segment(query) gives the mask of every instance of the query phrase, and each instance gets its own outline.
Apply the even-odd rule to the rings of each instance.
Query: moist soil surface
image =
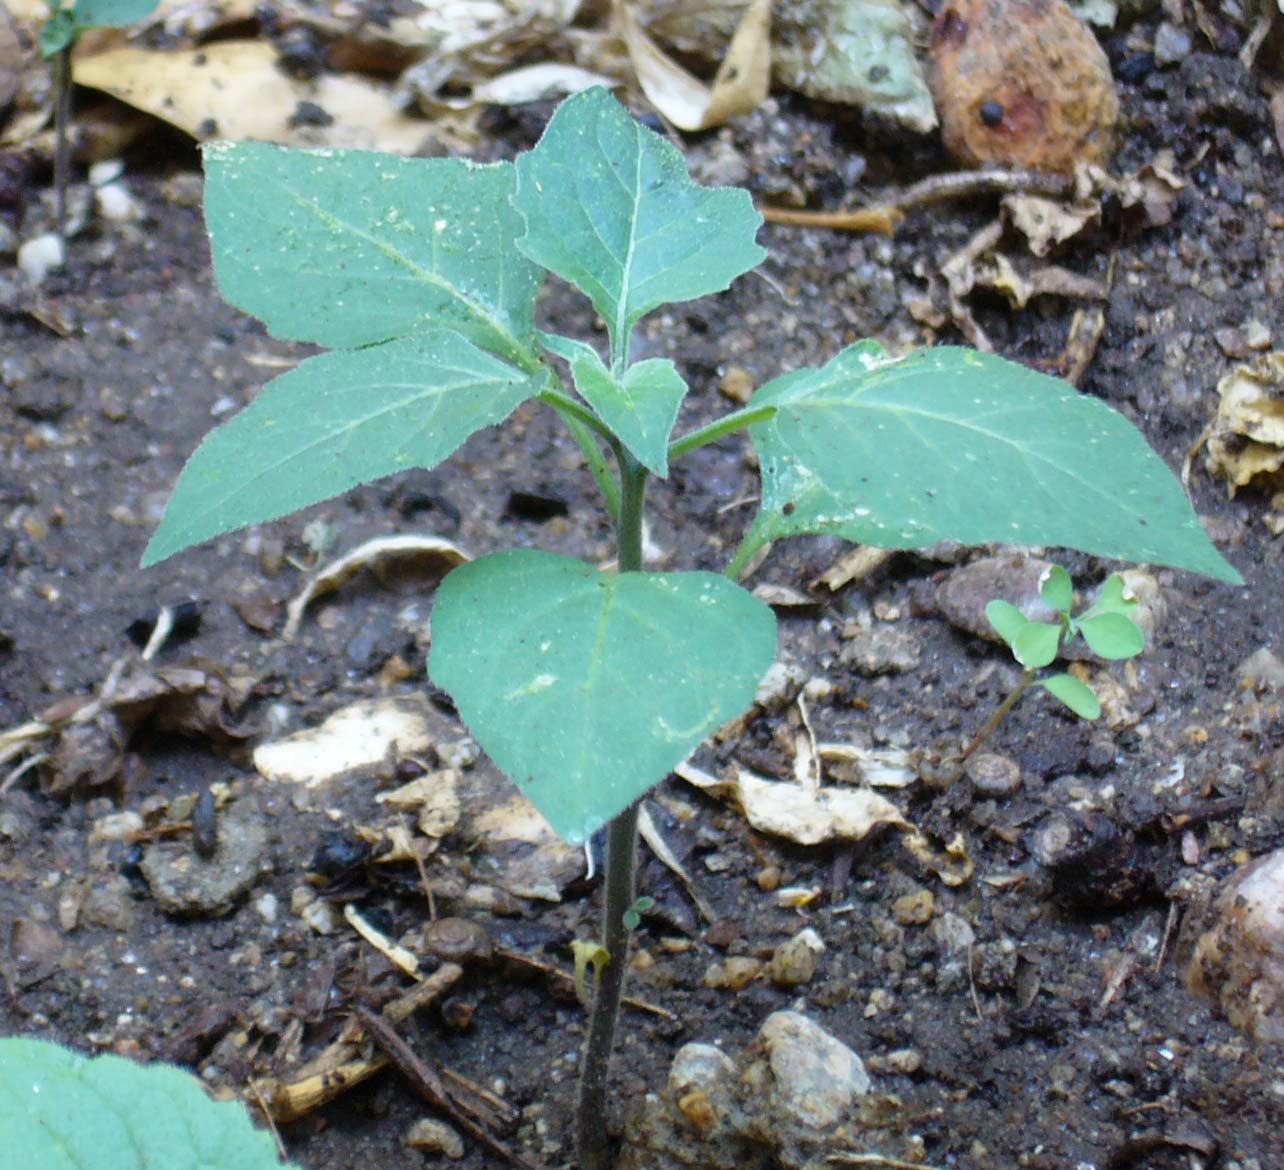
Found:
[[[600,878],[560,871],[539,899],[503,889],[495,846],[473,827],[484,791],[504,791],[484,757],[465,769],[463,817],[423,864],[363,862],[358,829],[384,830],[396,817],[375,796],[457,756],[464,732],[443,696],[429,691],[436,743],[311,788],[258,775],[250,751],[360,700],[423,695],[434,570],[360,575],[310,605],[293,640],[280,638],[285,608],[317,565],[378,535],[412,532],[445,537],[473,555],[518,545],[608,561],[612,539],[579,451],[549,412],[530,403],[435,470],[408,472],[255,531],[226,536],[141,572],[138,559],[182,464],[205,433],[303,354],[220,300],[211,276],[195,152],[152,141],[126,171],[144,218],[136,225],[91,224],[36,296],[11,283],[1,326],[0,724],[9,728],[142,678],[164,694],[93,735],[50,735],[10,762],[0,808],[0,1031],[190,1066],[218,1089],[287,1074],[341,1034],[356,1004],[379,1008],[409,981],[343,921],[349,905],[394,938],[418,931],[433,911],[483,925],[497,948],[570,970],[570,941],[596,935]],[[910,782],[883,792],[929,842],[916,854],[896,830],[802,847],[753,831],[739,812],[670,777],[648,807],[709,911],[644,847],[639,886],[656,900],[636,931],[631,993],[671,1014],[626,1011],[613,1074],[620,1120],[661,1088],[677,1047],[702,1040],[741,1054],[771,1011],[798,1008],[863,1056],[877,1094],[843,1148],[944,1167],[1280,1167],[1284,1088],[1280,1046],[1257,1046],[1184,988],[1180,974],[1211,890],[1246,860],[1284,845],[1280,696],[1239,671],[1255,650],[1281,647],[1281,545],[1262,521],[1268,500],[1212,481],[1197,457],[1188,483],[1194,506],[1247,583],[1243,589],[1156,569],[1166,612],[1142,658],[1095,675],[1114,695],[1101,721],[1081,724],[1040,690],[1025,697],[985,747],[1020,767],[1016,787],[992,794],[966,776],[951,782],[934,761],[963,745],[1020,677],[1004,649],[953,625],[935,601],[949,573],[993,548],[898,553],[836,590],[816,582],[850,547],[817,537],[779,544],[746,582],[792,589],[803,603],[779,608],[781,657],[815,685],[696,754],[699,767],[791,778],[805,714],[817,741],[904,753]],[[1284,341],[1284,173],[1264,97],[1233,55],[1197,53],[1170,69],[1127,73],[1119,174],[1172,149],[1184,186],[1167,225],[1143,227],[1115,215],[1069,244],[1056,263],[1111,284],[1100,341],[1079,387],[1125,413],[1176,472],[1214,414],[1216,382],[1242,359],[1233,342],[1254,319]],[[680,429],[733,408],[725,391],[823,360],[863,336],[900,350],[931,337],[910,310],[942,263],[998,214],[997,197],[981,196],[911,212],[892,239],[767,225],[768,262],[725,294],[658,313],[642,327],[647,355],[672,357],[692,386]],[[416,1050],[502,1094],[522,1115],[506,1141],[548,1167],[572,1164],[571,1110],[585,1015],[565,984],[526,965],[470,963],[446,997],[400,1026]],[[761,200],[849,206],[950,168],[942,155],[842,109],[782,97],[729,130],[682,144],[698,177],[743,183]],[[650,493],[649,535],[655,566],[721,568],[752,513],[756,481],[748,444],[738,435],[696,452]],[[427,1108],[388,1070],[281,1129],[292,1161],[311,1170],[423,1165],[402,1137]],[[1022,311],[975,295],[969,306],[1000,353],[1039,369],[1060,372],[1078,301],[1040,297]],[[215,858],[249,840],[249,890],[162,903],[160,861],[192,869],[191,798],[216,786]],[[762,959],[806,926],[825,943],[809,981],[706,987],[708,969],[736,955]],[[549,106],[491,117],[485,157],[507,157],[534,144]],[[549,288],[541,312],[558,332],[593,337],[593,317],[567,289]],[[176,629],[146,664],[138,651],[160,606],[183,603]],[[1092,584],[1117,566],[1061,554],[1077,581]],[[500,1165],[499,1157],[468,1139],[460,1168]],[[181,668],[197,671],[200,702],[184,700]],[[874,630],[874,652],[849,650]],[[965,340],[948,322],[934,339]]]

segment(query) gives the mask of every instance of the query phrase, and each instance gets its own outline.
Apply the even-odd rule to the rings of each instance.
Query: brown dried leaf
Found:
[[[1218,383],[1219,404],[1207,438],[1205,464],[1208,471],[1225,479],[1232,498],[1241,487],[1249,486],[1272,492],[1284,489],[1284,351],[1275,351],[1234,369]],[[1272,498],[1273,511],[1263,518],[1273,531],[1284,526],[1284,512]]]
[[[771,70],[771,0],[752,0],[742,16],[711,86],[707,86],[661,50],[641,25],[628,2],[615,0],[614,15],[641,87],[658,111],[679,128],[690,132],[709,129],[756,108],[768,96]]]

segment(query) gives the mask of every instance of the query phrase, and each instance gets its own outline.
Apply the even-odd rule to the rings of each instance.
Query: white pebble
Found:
[[[33,284],[40,284],[51,270],[62,267],[65,261],[65,249],[62,241],[55,233],[46,233],[27,240],[18,248],[17,259],[18,267]]]

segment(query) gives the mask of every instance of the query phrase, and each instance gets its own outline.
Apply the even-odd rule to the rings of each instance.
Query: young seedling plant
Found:
[[[1123,416],[1063,383],[983,353],[945,347],[893,357],[871,340],[842,349],[823,366],[792,371],[761,387],[743,409],[673,436],[687,385],[673,361],[629,358],[636,325],[657,307],[718,292],[765,259],[755,237],[761,222],[746,191],[696,186],[674,146],[634,121],[602,88],[566,99],[536,145],[511,163],[488,164],[222,142],[206,146],[206,215],[218,281],[225,298],[263,320],[275,335],[331,347],[265,386],[252,405],[210,433],[185,467],[142,561],[149,566],[195,543],[297,510],[384,475],[443,462],[468,436],[535,398],[557,413],[584,454],[618,538],[614,571],[535,549],[496,551],[457,568],[442,581],[434,603],[429,671],[486,751],[568,842],[581,842],[605,825],[607,842],[602,949],[576,1107],[580,1170],[609,1165],[607,1075],[626,964],[639,799],[717,728],[746,709],[777,650],[774,615],[735,580],[754,553],[783,536],[816,532],[898,549],[952,540],[1069,546],[1108,556],[1170,564],[1233,582],[1239,577],[1210,544],[1172,475]],[[746,429],[762,468],[760,507],[725,572],[644,570],[641,533],[647,484],[696,449]],[[535,328],[536,293],[550,271],[587,296],[605,325],[608,348]],[[569,387],[550,355],[569,367]]]
[[[1062,672],[1040,677],[1038,672],[1052,664],[1070,641],[1081,636],[1096,656],[1113,662],[1138,656],[1145,648],[1145,636],[1133,617],[1139,605],[1119,573],[1106,578],[1094,603],[1077,616],[1071,613],[1074,593],[1073,580],[1063,567],[1052,565],[1040,577],[1040,597],[1057,618],[1053,623],[1028,619],[1017,606],[1003,599],[990,600],[985,609],[986,617],[1023,668],[1022,678],[963,752],[966,760],[990,735],[1032,685],[1041,686],[1082,719],[1095,720],[1101,713],[1100,702],[1091,688],[1073,675]]]
[[[63,0],[50,0],[50,15],[39,31],[38,40],[43,58],[54,60],[55,116],[54,179],[56,207],[56,232],[65,257],[66,204],[69,164],[68,134],[71,115],[72,53],[81,34],[88,29],[103,27],[124,27],[142,20],[157,7],[159,0],[76,0],[64,6]]]

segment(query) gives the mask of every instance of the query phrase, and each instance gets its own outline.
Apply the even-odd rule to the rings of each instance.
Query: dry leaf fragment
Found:
[[[257,747],[253,755],[255,767],[268,779],[291,782],[314,788],[354,770],[378,766],[387,758],[427,752],[433,741],[428,700],[420,695],[358,701],[335,712],[318,726]]]
[[[1218,383],[1219,405],[1207,437],[1205,463],[1209,472],[1226,479],[1232,498],[1241,487],[1250,486],[1272,492],[1284,490],[1284,351],[1275,351],[1234,369]],[[1284,509],[1272,499],[1273,514],[1264,518],[1273,531],[1284,522]]]
[[[492,883],[516,896],[560,903],[562,890],[585,872],[586,861],[583,849],[568,845],[557,836],[537,809],[519,792],[505,802],[492,806],[472,821],[471,828],[480,842],[480,856],[476,857],[475,867],[478,878]]]
[[[450,541],[435,536],[400,534],[369,540],[315,572],[303,590],[289,603],[287,623],[282,633],[283,640],[290,641],[297,634],[305,609],[316,597],[331,592],[364,569],[380,570],[395,562],[423,561],[444,566],[448,570],[471,559],[468,554]]]
[[[75,83],[100,90],[173,125],[201,141],[212,138],[252,139],[292,146],[379,149],[406,154],[416,153],[433,138],[429,124],[406,117],[394,103],[389,86],[366,78],[325,73],[309,81],[291,78],[279,68],[276,50],[266,41],[227,40],[188,50],[161,52],[125,47],[74,61]],[[321,114],[306,119],[294,117],[302,102]]]
[[[657,110],[676,126],[685,131],[699,131],[719,126],[733,117],[753,111],[768,96],[770,83],[771,61],[770,30],[771,0],[752,0],[739,23],[711,86],[707,86],[661,50],[638,21],[631,5],[623,0],[615,0],[614,15],[641,87]]]
[[[731,779],[718,779],[686,763],[674,770],[679,776],[712,795],[727,799],[739,807],[752,827],[806,845],[838,839],[860,840],[879,825],[891,825],[904,829],[912,828],[894,804],[870,790],[862,788],[814,787],[797,783],[768,780],[737,766]]]
[[[376,796],[376,802],[386,805],[393,810],[417,813],[417,824],[421,833],[430,838],[442,838],[455,829],[461,816],[460,786],[461,774],[457,769],[447,768],[425,774],[394,790]]]

